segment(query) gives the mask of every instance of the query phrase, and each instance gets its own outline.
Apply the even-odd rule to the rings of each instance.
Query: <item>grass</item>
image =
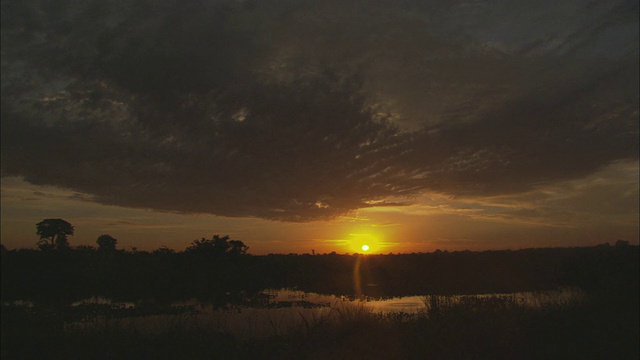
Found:
[[[363,303],[336,302],[327,313],[295,313],[300,321],[286,326],[278,316],[269,319],[271,330],[268,334],[233,334],[212,317],[190,314],[176,314],[154,318],[147,315],[145,326],[125,318],[98,317],[88,322],[69,322],[59,310],[49,307],[4,306],[2,312],[2,359],[574,359],[638,359],[638,305],[633,298],[626,300],[612,294],[587,295],[579,301],[567,302],[559,298],[537,307],[528,305],[517,296],[429,296],[424,299],[427,306],[424,311],[416,314],[396,313],[375,313]]]

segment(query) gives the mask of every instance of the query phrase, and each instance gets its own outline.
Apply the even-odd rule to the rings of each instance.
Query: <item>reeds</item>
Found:
[[[156,315],[134,318],[97,317],[92,320],[69,322],[60,310],[42,307],[4,306],[2,313],[2,359],[120,359],[411,359],[547,359],[554,358],[609,359],[638,359],[638,328],[637,303],[616,301],[617,294],[609,294],[617,308],[612,308],[601,302],[605,295],[587,296],[576,302],[568,302],[556,293],[540,293],[540,297],[551,297],[539,306],[531,306],[519,295],[453,296],[431,295],[424,298],[425,310],[416,314],[375,312],[363,302],[336,300],[330,308],[301,310],[296,308],[280,309],[267,319],[267,331],[249,327],[241,334],[233,333],[225,322],[211,313]],[[287,320],[281,315],[288,310],[291,316]]]

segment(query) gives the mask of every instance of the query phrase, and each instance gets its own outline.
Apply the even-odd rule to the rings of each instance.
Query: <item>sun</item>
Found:
[[[377,252],[379,241],[378,234],[372,231],[364,231],[360,230],[360,231],[349,234],[349,248],[354,254],[358,253],[362,254],[365,253],[369,254]]]
[[[358,232],[353,232],[348,235],[348,240],[344,243],[349,251],[354,254],[361,254],[365,253],[368,254],[372,254],[379,253],[381,241],[381,235],[377,232],[373,231],[369,229],[358,229]]]

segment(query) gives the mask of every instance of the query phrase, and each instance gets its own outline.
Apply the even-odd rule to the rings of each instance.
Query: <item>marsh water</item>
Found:
[[[210,256],[191,254],[114,253],[110,254],[75,252],[61,254],[11,250],[2,254],[2,358],[210,358],[214,352],[220,358],[364,358],[392,358],[395,353],[401,358],[522,358],[521,354],[529,354],[528,358],[591,358],[594,353],[608,355],[602,358],[638,358],[638,248],[630,246],[565,249],[537,249],[514,251],[463,252],[373,256],[337,255]]]
[[[333,318],[356,317],[364,313],[401,318],[428,313],[432,303],[431,295],[396,297],[364,297],[359,298],[306,292],[294,289],[268,289],[239,303],[220,306],[197,300],[180,301],[171,303],[164,311],[143,312],[135,311],[148,307],[149,303],[135,302],[118,302],[102,297],[92,297],[72,304],[72,308],[107,308],[114,311],[100,313],[95,316],[89,316],[67,325],[76,328],[89,328],[114,324],[135,328],[150,333],[164,329],[168,326],[196,324],[202,325],[235,335],[256,337],[276,335],[301,328],[307,327],[320,321],[329,321]],[[584,294],[577,288],[563,288],[555,291],[512,293],[506,294],[454,295],[443,297],[449,305],[472,298],[480,299],[484,298],[505,299],[522,306],[536,308],[551,304],[569,304],[583,299]]]

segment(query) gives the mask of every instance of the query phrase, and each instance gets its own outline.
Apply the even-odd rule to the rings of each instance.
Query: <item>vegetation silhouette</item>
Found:
[[[35,225],[37,228],[36,234],[40,236],[40,239],[37,244],[40,249],[45,251],[58,250],[68,250],[70,247],[67,237],[74,234],[74,228],[70,223],[61,219],[46,219]]]
[[[162,246],[151,252],[115,250],[117,239],[103,234],[97,248],[90,246],[71,247],[66,251],[45,251],[1,248],[2,358],[207,358],[212,356],[241,359],[354,358],[418,359],[426,357],[444,359],[477,358],[513,359],[571,358],[638,359],[640,283],[639,247],[622,240],[593,247],[498,250],[477,252],[465,251],[386,255],[292,254],[249,255],[245,243],[221,235],[195,240],[182,252]],[[189,317],[193,308],[176,306],[177,302],[192,300],[220,309],[246,304],[259,305],[265,289],[292,288],[308,292],[355,297],[353,266],[359,261],[364,296],[394,296],[425,295],[428,312],[411,315],[400,313],[382,315],[366,310],[339,310],[334,318],[303,318],[304,327],[290,333],[278,333],[264,339],[233,335]],[[567,287],[579,289],[585,298],[574,303],[556,301],[537,309],[525,307],[514,298],[491,296],[460,299],[459,294],[489,294],[531,291],[543,292]],[[172,320],[152,334],[118,323],[119,319],[137,318],[157,314],[172,315]],[[99,296],[117,302],[127,301],[136,304],[131,309],[108,304],[71,305],[76,301]],[[57,244],[48,234],[46,244]],[[84,324],[97,324],[88,329]]]
[[[217,235],[213,235],[212,239],[201,238],[200,240],[194,240],[190,246],[186,250],[187,253],[203,255],[221,255],[225,254],[236,255],[242,255],[246,254],[249,248],[242,241],[236,240],[231,240],[228,235],[223,236]]]
[[[96,241],[98,245],[98,251],[105,252],[112,252],[116,251],[116,249],[117,239],[116,239],[111,236],[107,234],[104,234],[99,236]]]

